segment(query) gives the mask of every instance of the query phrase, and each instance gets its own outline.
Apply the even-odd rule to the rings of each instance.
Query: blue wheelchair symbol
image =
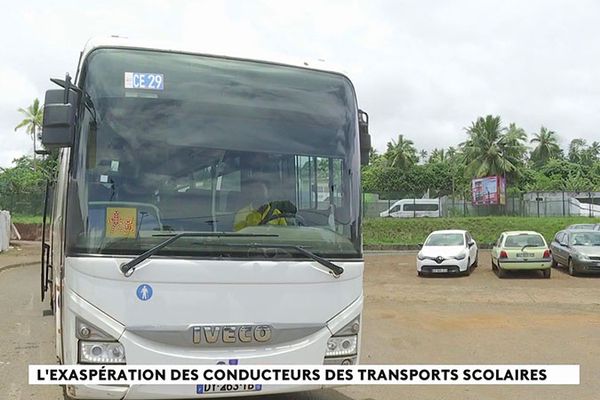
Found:
[[[137,288],[136,293],[139,300],[145,301],[149,300],[152,296],[153,295],[153,291],[150,285],[146,284],[142,284]]]

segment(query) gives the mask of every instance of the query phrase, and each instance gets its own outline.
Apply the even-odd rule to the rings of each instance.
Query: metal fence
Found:
[[[0,191],[0,209],[9,211],[13,215],[17,214],[24,215],[41,216],[43,212],[43,208],[45,193],[45,186],[34,187],[25,192],[12,192],[5,190]]]
[[[432,200],[437,200],[437,208],[432,212],[427,213],[417,211],[417,206],[409,207],[411,211],[402,213],[402,216],[407,218],[424,216],[437,217],[466,217],[499,215],[531,217],[562,216],[577,216],[600,217],[600,192],[589,191],[577,192],[540,192],[513,193],[506,196],[504,205],[474,205],[469,194],[450,196],[443,196]],[[363,205],[362,209],[363,217],[369,217],[374,218],[383,216],[401,200],[405,203],[416,204],[423,202],[421,198],[408,197],[404,194],[386,192],[388,193],[363,193]]]

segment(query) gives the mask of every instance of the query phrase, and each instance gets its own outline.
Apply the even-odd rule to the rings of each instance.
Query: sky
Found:
[[[43,101],[44,91],[53,87],[48,78],[75,74],[79,54],[89,37],[115,35],[138,39],[176,43],[210,53],[306,60],[322,59],[343,69],[354,82],[360,107],[370,114],[370,131],[375,148],[383,152],[387,142],[402,133],[420,149],[455,146],[466,139],[465,128],[480,115],[499,115],[506,126],[512,121],[532,135],[543,125],[558,133],[562,147],[575,137],[598,141],[600,126],[600,1],[429,1],[178,1],[23,1],[4,5],[0,20],[0,167],[7,167],[15,157],[32,153],[32,143],[24,131],[13,131],[22,118],[16,109],[30,105],[35,97]]]

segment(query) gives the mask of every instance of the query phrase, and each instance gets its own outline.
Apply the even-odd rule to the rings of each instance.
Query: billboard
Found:
[[[476,178],[472,180],[472,205],[503,205],[506,203],[506,199],[505,188],[506,190],[505,178],[500,176],[488,176],[490,177]]]

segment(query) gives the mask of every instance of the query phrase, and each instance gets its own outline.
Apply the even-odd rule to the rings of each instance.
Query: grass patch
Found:
[[[414,245],[423,243],[429,233],[435,230],[448,229],[465,229],[471,232],[476,241],[481,244],[488,244],[496,241],[501,231],[514,230],[532,230],[540,232],[549,241],[553,238],[556,232],[563,229],[568,225],[576,223],[600,223],[600,218],[578,217],[513,217],[491,216],[486,217],[432,218],[368,218],[363,221],[363,237],[365,245]],[[12,223],[37,224],[42,224],[42,216],[11,214]]]
[[[553,238],[556,233],[572,223],[600,223],[600,218],[578,217],[509,217],[494,216],[490,217],[444,218],[418,218],[414,219],[392,218],[368,218],[363,221],[363,236],[365,245],[414,245],[423,243],[429,233],[435,230],[450,229],[464,229],[470,231],[476,241],[481,244],[488,244],[496,241],[501,232],[512,230],[533,230],[539,232],[549,241]]]
[[[12,223],[33,224],[42,224],[42,216],[27,215],[17,214],[11,214],[11,221]]]

